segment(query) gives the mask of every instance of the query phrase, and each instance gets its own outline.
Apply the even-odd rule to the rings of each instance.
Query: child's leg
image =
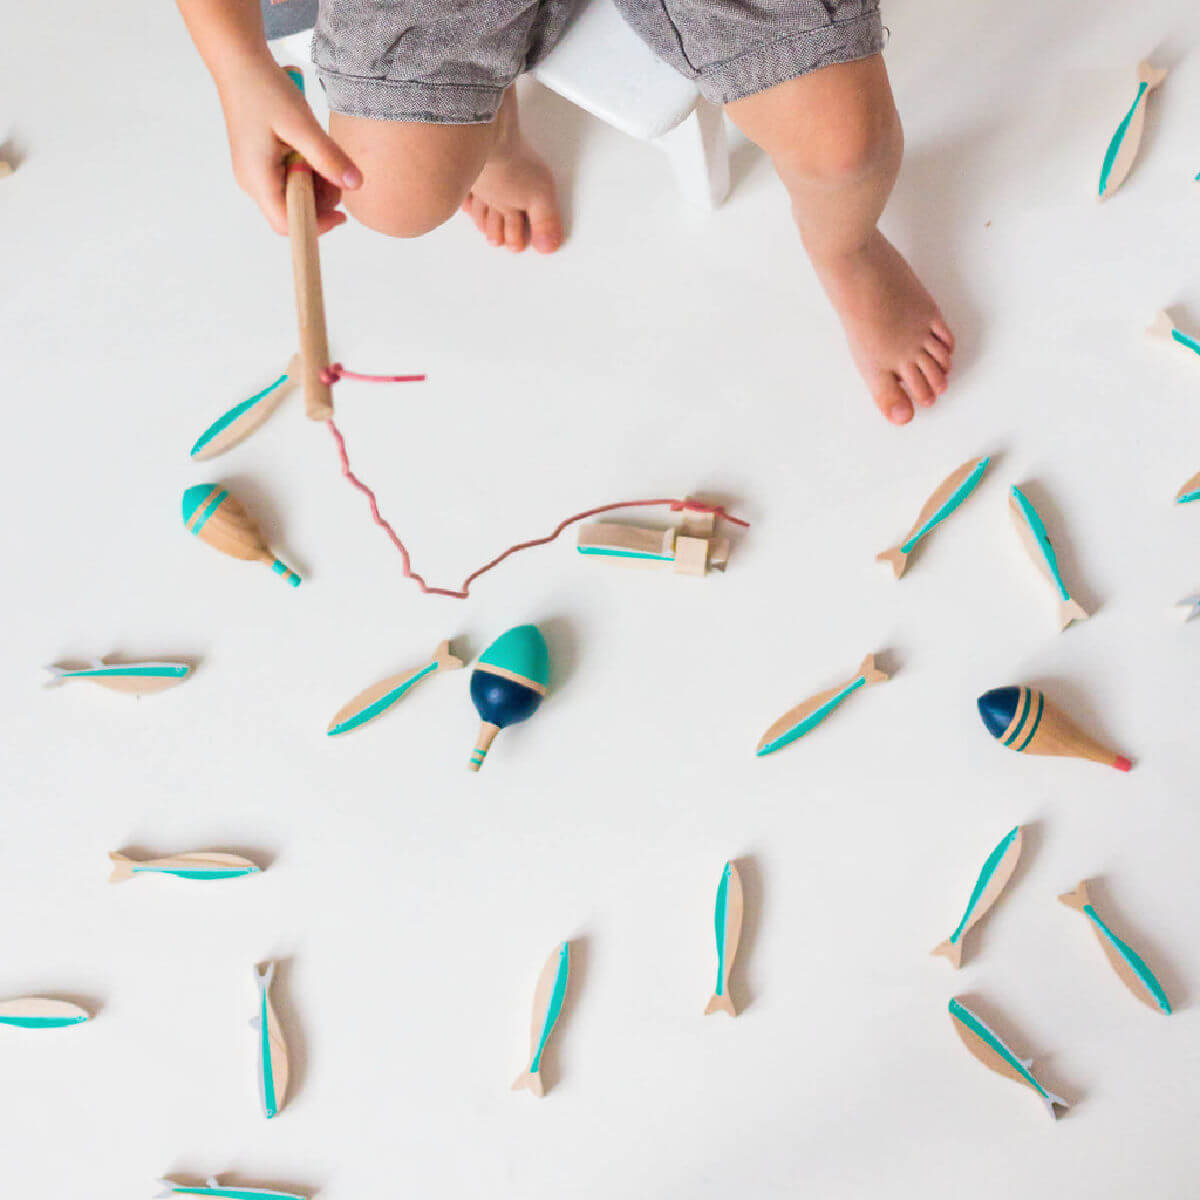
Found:
[[[788,192],[801,238],[844,327],[856,363],[884,416],[899,425],[913,416],[912,400],[927,406],[945,389],[954,341],[936,305],[903,258],[875,227],[895,180],[902,156],[903,136],[880,54],[829,66],[727,104],[726,110],[736,125],[769,154]]]

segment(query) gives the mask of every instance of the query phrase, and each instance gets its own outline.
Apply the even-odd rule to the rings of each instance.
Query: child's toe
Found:
[[[892,424],[901,425],[908,423],[912,419],[914,410],[912,404],[895,375],[889,373],[880,376],[873,391],[874,400],[884,417]]]
[[[489,244],[498,247],[504,244],[504,220],[502,212],[497,208],[489,206],[485,217],[484,230]]]
[[[931,323],[930,327],[935,336],[944,344],[949,351],[953,352],[955,347],[955,338],[944,321],[939,314]]]
[[[528,214],[533,248],[540,253],[552,253],[559,248],[563,240],[562,224],[557,208],[547,204],[538,203],[530,206]]]
[[[516,209],[507,211],[504,215],[504,234],[505,246],[513,252],[522,252],[527,248],[528,244],[527,222],[523,211]]]
[[[947,374],[945,370],[928,351],[923,351],[917,355],[917,364],[936,397],[946,391],[947,383]]]
[[[922,406],[927,406],[933,403],[935,397],[932,389],[916,362],[906,362],[901,365],[899,373],[902,382],[911,399]]]
[[[926,341],[923,348],[941,367],[944,371],[948,372],[951,366],[953,355],[951,350],[941,341],[936,337],[931,336]]]

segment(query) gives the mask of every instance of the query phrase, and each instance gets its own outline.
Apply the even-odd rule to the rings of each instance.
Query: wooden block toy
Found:
[[[291,250],[306,414],[310,419],[328,421],[333,415],[330,381],[326,372],[330,362],[320,267],[313,172],[311,167],[299,153],[293,150],[286,157],[286,207]],[[292,66],[285,70],[293,83],[304,93],[303,73]]]
[[[704,1010],[705,1015],[722,1011],[736,1017],[737,1012],[729,993],[729,980],[737,953],[743,919],[743,891],[739,873],[734,862],[730,861],[725,864],[717,891],[714,915],[717,961],[716,981],[714,991]]]
[[[289,1073],[287,1047],[269,992],[274,976],[275,966],[273,962],[256,966],[255,975],[259,996],[259,1009],[251,1024],[258,1034],[258,1075],[260,1100],[264,1114],[269,1120],[276,1117],[285,1107]]]
[[[384,713],[405,695],[420,680],[438,671],[448,671],[463,668],[463,661],[452,654],[449,641],[443,641],[438,646],[432,658],[424,664],[380,681],[359,694],[336,713],[327,730],[327,736],[337,736],[358,728]]]
[[[89,1014],[79,1006],[68,1001],[39,997],[23,997],[0,1001],[0,1025],[31,1029],[43,1029],[60,1028],[80,1024],[89,1020]]]
[[[1146,331],[1149,336],[1162,340],[1176,346],[1194,356],[1200,357],[1200,340],[1177,329],[1168,314],[1164,311],[1160,311]]]
[[[175,686],[188,677],[191,669],[188,664],[168,662],[143,662],[108,664],[97,658],[86,668],[45,667],[50,676],[45,687],[56,687],[72,680],[84,680],[114,691],[140,696],[159,692]]]
[[[240,502],[225,489],[218,484],[201,484],[188,488],[183,494],[182,513],[185,526],[191,533],[223,553],[242,560],[263,562],[293,587],[299,586],[302,578],[271,553],[255,525]]]
[[[1063,904],[1082,913],[1090,922],[1103,951],[1114,971],[1130,991],[1147,1006],[1169,1015],[1172,1011],[1166,992],[1153,973],[1136,951],[1113,932],[1097,912],[1088,894],[1086,881],[1082,881],[1073,890],[1057,897]]]
[[[730,543],[727,537],[713,537],[711,528],[713,515],[709,512],[709,532],[686,532],[688,525],[660,530],[603,522],[581,527],[577,547],[579,553],[588,556],[610,559],[623,565],[657,569],[669,568],[678,574],[702,576],[710,569],[724,570],[728,562]]]
[[[974,885],[965,910],[957,926],[948,939],[936,946],[931,954],[946,957],[957,970],[961,965],[964,939],[967,933],[997,902],[1016,868],[1022,850],[1022,832],[1020,826],[1016,826],[993,848]]]
[[[991,1070],[1028,1087],[1036,1093],[1050,1114],[1055,1119],[1070,1106],[1065,1100],[1045,1089],[1032,1073],[1033,1059],[1021,1059],[985,1022],[955,997],[949,1001],[949,1010],[956,1031],[969,1052]]]
[[[195,442],[190,451],[191,458],[196,461],[205,461],[219,456],[243,441],[260,428],[286,397],[299,383],[301,360],[297,353],[289,362],[285,371],[264,389],[231,408],[210,425]]]
[[[975,489],[989,465],[990,457],[985,456],[969,460],[950,474],[927,500],[906,537],[898,546],[877,554],[876,560],[891,565],[897,580],[905,573],[908,557],[919,542],[956,510]]]
[[[1059,630],[1064,630],[1073,622],[1087,619],[1089,615],[1071,596],[1063,580],[1055,552],[1041,518],[1035,507],[1017,487],[1013,486],[1010,493],[1010,514],[1023,546],[1039,572],[1053,588],[1057,597]]]
[[[1055,709],[1039,690],[1021,686],[1010,686],[991,690],[977,700],[979,712],[987,731],[1005,746],[1018,752],[1034,755],[1076,757],[1104,764],[1128,772],[1132,766],[1131,760],[1108,749],[1081,732],[1062,714]]]
[[[482,722],[478,739],[469,762],[471,771],[479,770],[497,733],[502,729],[525,720],[536,711],[546,693],[549,677],[549,653],[544,638],[536,626],[528,624],[512,628],[498,638],[484,651],[470,677],[470,695]]]
[[[141,875],[160,875],[195,881],[214,881],[240,877],[261,872],[260,868],[248,859],[237,855],[213,851],[203,851],[139,860],[134,859],[119,852],[110,852],[109,857],[113,865],[109,883],[120,883]]]
[[[1187,504],[1200,499],[1200,472],[1187,480],[1178,491],[1175,497],[1175,504]]]
[[[1119,124],[1110,141],[1103,160],[1098,189],[1098,199],[1102,201],[1115,192],[1125,180],[1133,165],[1143,136],[1146,106],[1150,92],[1159,86],[1166,77],[1167,70],[1153,67],[1150,63],[1143,61],[1138,64],[1137,90],[1131,106]]]
[[[855,677],[842,684],[811,697],[783,715],[764,733],[756,749],[756,756],[761,757],[770,754],[805,735],[827,718],[849,695],[863,687],[888,681],[889,676],[876,667],[873,654],[864,658]]]
[[[209,1177],[205,1184],[199,1185],[180,1184],[169,1179],[160,1179],[158,1183],[161,1189],[156,1195],[156,1200],[164,1200],[172,1196],[196,1196],[212,1198],[216,1200],[308,1200],[307,1196],[297,1193],[243,1185],[221,1185],[216,1177]]]
[[[548,958],[539,977],[533,1001],[531,1032],[531,1056],[528,1067],[517,1077],[512,1086],[513,1091],[527,1089],[540,1099],[546,1093],[540,1073],[545,1050],[555,1025],[561,1013],[568,983],[570,961],[569,942],[562,942]]]

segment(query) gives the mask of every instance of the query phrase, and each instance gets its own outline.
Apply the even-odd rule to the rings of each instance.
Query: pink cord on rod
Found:
[[[401,555],[404,576],[414,581],[423,593],[463,599],[467,598],[471,584],[482,575],[515,553],[552,542],[569,526],[587,518],[621,509],[640,507],[668,506],[673,511],[689,511],[709,513],[743,527],[748,527],[749,523],[728,514],[722,506],[704,504],[698,501],[667,498],[626,501],[604,505],[578,513],[561,521],[549,535],[513,545],[466,577],[460,590],[432,587],[412,569],[410,556],[404,544],[393,528],[380,513],[374,491],[358,478],[351,469],[343,436],[331,418],[327,423],[336,444],[343,474],[351,484],[366,496],[374,520],[385,532]]]
[[[358,381],[386,383],[423,381],[427,378],[425,374],[393,375],[377,375],[354,372],[347,369],[340,363],[335,362],[324,368],[320,374],[321,381],[328,386],[344,378]]]

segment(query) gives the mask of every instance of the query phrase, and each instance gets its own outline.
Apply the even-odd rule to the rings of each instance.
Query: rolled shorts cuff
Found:
[[[726,61],[706,66],[696,73],[696,83],[703,95],[715,103],[724,104],[744,98],[826,66],[857,60],[881,52],[886,40],[880,14],[874,11],[851,19],[804,31],[759,45]]]
[[[505,89],[499,86],[413,82],[349,76],[318,68],[318,76],[331,109],[343,114],[377,120],[445,124],[490,124],[496,117]]]

